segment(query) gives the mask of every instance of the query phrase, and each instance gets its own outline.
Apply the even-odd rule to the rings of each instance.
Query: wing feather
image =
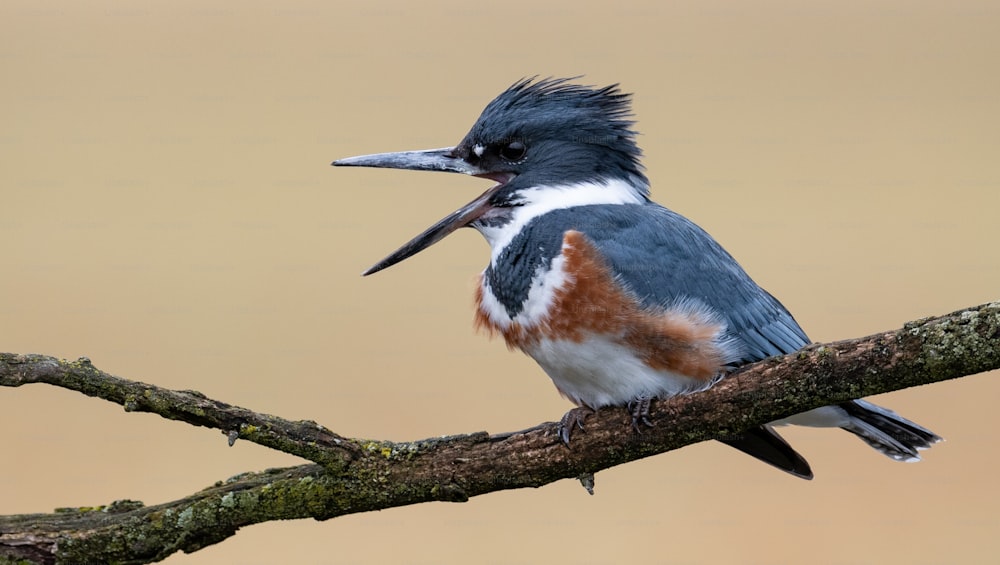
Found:
[[[793,317],[781,303],[752,280],[732,256],[701,228],[681,215],[653,203],[639,205],[604,205],[590,206],[587,214],[566,214],[575,217],[572,228],[585,233],[607,260],[621,282],[646,305],[664,307],[692,301],[707,307],[727,323],[729,335],[743,345],[744,363],[798,350],[810,341]]]

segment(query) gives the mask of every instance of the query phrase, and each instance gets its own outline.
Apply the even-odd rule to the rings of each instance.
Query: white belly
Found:
[[[524,349],[548,374],[559,391],[576,405],[594,408],[612,405],[624,405],[638,397],[656,397],[663,398],[705,389],[714,383],[715,379],[701,380],[667,371],[650,368],[627,347],[604,336],[592,335],[582,341],[544,339]]]

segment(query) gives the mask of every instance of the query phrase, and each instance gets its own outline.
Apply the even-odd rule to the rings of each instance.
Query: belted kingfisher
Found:
[[[652,201],[633,127],[630,95],[621,92],[617,84],[601,88],[577,85],[570,79],[519,80],[488,104],[466,137],[456,147],[360,156],[337,160],[332,165],[454,172],[489,179],[498,183],[364,272],[372,275],[421,251],[461,227],[475,227],[491,245],[490,263],[480,275],[476,291],[475,326],[503,337],[509,347],[522,350],[543,368],[561,394],[576,405],[561,420],[560,435],[565,444],[588,412],[606,406],[629,406],[633,426],[648,425],[649,400],[698,391],[711,386],[736,366],[795,351],[811,342],[780,301],[758,286],[713,238],[688,219]],[[901,461],[919,461],[919,452],[942,438],[886,409],[861,399],[820,408],[746,431],[743,436],[720,441],[794,475],[812,479],[811,467],[771,426],[786,424],[844,428],[890,458]]]

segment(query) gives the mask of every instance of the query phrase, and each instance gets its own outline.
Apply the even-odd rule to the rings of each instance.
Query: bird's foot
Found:
[[[637,433],[641,433],[641,427],[653,427],[653,423],[650,419],[650,408],[653,397],[645,396],[641,396],[634,399],[627,404],[627,408],[631,416],[631,426]]]
[[[583,423],[586,418],[595,411],[586,407],[579,407],[568,411],[564,414],[559,423],[557,430],[558,438],[567,446],[569,446],[574,427],[584,431]]]

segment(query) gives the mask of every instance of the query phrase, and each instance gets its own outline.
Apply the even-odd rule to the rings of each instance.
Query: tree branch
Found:
[[[491,436],[485,432],[402,443],[343,438],[312,422],[292,422],[215,401],[193,391],[173,391],[114,377],[96,369],[85,359],[70,362],[37,355],[0,354],[0,386],[15,386],[41,382],[78,391],[123,405],[127,410],[151,412],[196,425],[209,427],[320,463],[240,475],[181,500],[150,507],[124,500],[106,507],[58,511],[54,513],[0,517],[0,557],[36,563],[114,561],[145,563],[159,560],[178,550],[191,552],[231,536],[242,526],[273,520],[310,517],[323,520],[346,514],[430,501],[464,501],[473,496],[499,490],[541,486],[563,478],[579,478],[610,467],[705,440],[731,436],[753,426],[825,405],[1000,368],[1000,301],[937,317],[914,321],[897,330],[834,343],[812,345],[796,353],[749,365],[707,391],[655,403],[651,415],[655,422],[670,422],[635,435],[623,409],[604,409],[588,419],[585,433],[577,434],[570,449],[557,440],[555,423],[546,423],[524,431]]]
[[[0,353],[0,385],[12,387],[36,383],[44,383],[76,391],[121,405],[129,412],[147,412],[194,425],[218,429],[227,435],[231,446],[238,439],[243,439],[315,462],[335,471],[344,467],[357,453],[356,447],[336,434],[312,421],[291,421],[213,400],[196,391],[177,391],[116,377],[98,369],[85,357],[72,361],[41,355]]]

